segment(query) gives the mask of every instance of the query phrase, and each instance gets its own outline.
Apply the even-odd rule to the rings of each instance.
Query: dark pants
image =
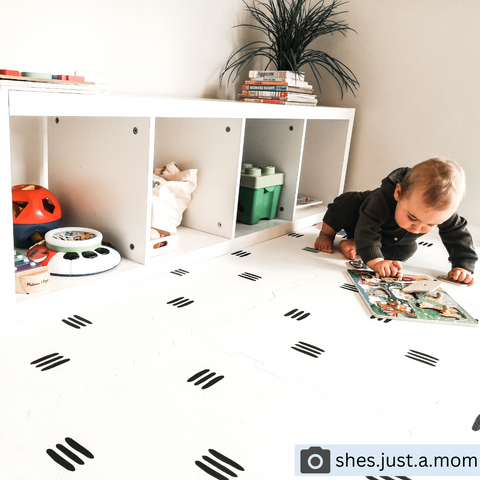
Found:
[[[354,239],[355,228],[359,218],[360,208],[369,191],[364,192],[346,192],[337,197],[333,202],[329,204],[326,212],[323,221],[337,232],[343,229],[346,233],[348,239]]]
[[[328,225],[337,232],[343,229],[346,233],[348,239],[355,239],[355,228],[359,218],[361,205],[370,191],[362,192],[346,192],[337,197],[333,202],[329,204],[323,220]],[[400,239],[398,243],[394,243],[388,246],[382,245],[381,249],[384,258],[390,260],[395,260],[404,261],[411,257],[417,249],[417,244],[414,237],[406,232],[404,238]]]

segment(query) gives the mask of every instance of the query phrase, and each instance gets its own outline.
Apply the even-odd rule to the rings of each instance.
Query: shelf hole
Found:
[[[217,225],[220,229],[222,227],[222,223],[220,222],[218,222]]]
[[[231,129],[228,125],[225,130],[228,134],[231,130]]]
[[[293,125],[292,127],[291,125],[289,128],[290,131],[293,131],[294,129]]]
[[[60,121],[58,117],[55,118],[55,123],[58,124],[59,124],[59,120]]]
[[[134,250],[135,249],[135,245],[134,244],[130,244],[130,246],[129,246],[131,250]]]
[[[284,211],[284,207],[280,207],[279,209],[282,213]]]
[[[136,135],[138,132],[138,128],[136,127],[133,128],[133,133]]]

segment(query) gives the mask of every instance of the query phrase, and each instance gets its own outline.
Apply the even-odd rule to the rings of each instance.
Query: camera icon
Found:
[[[324,449],[317,446],[313,446],[309,448],[304,450],[300,450],[300,472],[308,474],[326,474],[330,473],[330,460],[331,454],[330,450]]]

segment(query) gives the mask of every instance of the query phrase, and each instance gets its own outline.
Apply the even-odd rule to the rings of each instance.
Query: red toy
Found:
[[[0,69],[0,73],[1,75],[12,76],[21,76],[20,72],[15,70]]]
[[[28,248],[39,241],[43,239],[45,233],[51,230],[59,227],[62,215],[60,204],[53,194],[44,187],[37,185],[30,185],[18,185],[12,187],[12,207],[14,234],[14,243],[17,248]]]
[[[84,76],[66,75],[57,75],[54,77],[58,80],[70,81],[75,82],[85,82],[85,78]]]

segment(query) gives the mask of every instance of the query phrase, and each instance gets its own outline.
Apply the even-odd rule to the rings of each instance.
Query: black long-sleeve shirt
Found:
[[[398,251],[401,257],[405,252],[410,252],[406,259],[416,250],[416,240],[425,234],[413,234],[398,226],[395,220],[395,211],[397,202],[394,198],[395,187],[411,168],[403,167],[395,170],[382,181],[381,187],[369,192],[365,192],[365,199],[360,208],[360,215],[356,226],[354,235],[357,251],[365,263],[376,258],[385,258],[385,252],[393,252]],[[473,273],[478,257],[475,250],[473,239],[467,228],[467,221],[455,212],[450,218],[438,226],[440,237],[449,254],[449,259],[453,268],[460,267]],[[396,258],[394,253],[386,259],[394,260],[403,258]]]

